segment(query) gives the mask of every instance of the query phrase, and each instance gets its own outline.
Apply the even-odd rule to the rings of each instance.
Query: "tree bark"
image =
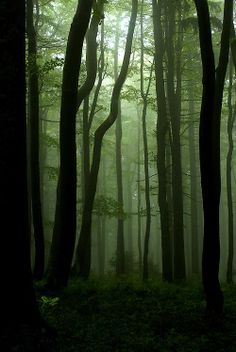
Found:
[[[189,128],[189,150],[190,172],[190,188],[191,198],[190,202],[191,216],[191,252],[192,274],[199,274],[199,252],[198,247],[199,243],[198,232],[198,221],[197,198],[197,186],[196,159],[195,140],[195,136],[194,121],[190,121]],[[194,103],[194,93],[192,87],[192,83],[190,80],[188,89],[189,93],[189,113],[191,118],[194,119],[195,110]]]
[[[75,244],[76,218],[76,154],[75,131],[75,125],[78,102],[78,83],[80,68],[83,43],[90,17],[93,0],[80,0],[78,4],[70,30],[67,44],[63,74],[60,122],[60,170],[58,183],[56,209],[52,243],[47,284],[52,287],[57,287],[66,286],[68,281]]]
[[[138,116],[138,122],[137,120],[138,126],[138,159],[137,164],[138,162],[137,169],[137,215],[137,219],[138,243],[138,258],[139,268],[139,272],[142,273],[142,232],[141,215],[142,217],[141,210],[141,189],[140,185],[141,179],[141,149],[140,145],[141,135],[141,128],[139,118],[139,114],[137,114]]]
[[[133,35],[136,21],[138,3],[137,0],[132,0],[132,11],[128,31],[126,44],[124,57],[120,72],[113,89],[109,114],[105,121],[99,126],[95,132],[92,162],[89,180],[88,192],[85,197],[85,202],[82,217],[82,222],[78,246],[77,257],[78,255],[79,273],[80,277],[87,279],[90,273],[91,257],[91,233],[92,211],[96,190],[98,174],[101,156],[101,151],[103,138],[106,132],[113,124],[117,118],[118,110],[118,103],[121,90],[127,75],[131,51]]]
[[[147,137],[147,127],[146,123],[148,100],[148,96],[150,88],[153,68],[153,63],[152,65],[149,78],[148,85],[145,92],[144,85],[144,44],[143,21],[143,8],[144,2],[142,0],[141,7],[140,30],[140,37],[141,43],[140,41],[141,46],[140,51],[141,51],[140,58],[140,89],[143,106],[142,109],[142,131],[144,154],[144,167],[145,189],[145,193],[146,215],[145,234],[144,241],[143,264],[143,279],[145,282],[148,278],[148,262],[149,244],[151,224],[151,212],[150,193],[149,170],[148,142]]]
[[[220,242],[219,233],[219,207],[221,186],[220,165],[220,123],[224,82],[228,59],[230,33],[231,29],[228,23],[232,24],[233,0],[225,0],[224,9],[224,16],[220,50],[219,61],[217,68],[215,70],[215,64],[212,43],[210,20],[208,5],[206,0],[201,1],[195,0],[198,18],[200,44],[202,60],[203,74],[203,88],[200,121],[199,141],[200,149],[200,163],[204,218],[204,236],[203,245],[202,272],[203,284],[206,296],[207,312],[221,315],[223,311],[223,296],[220,285],[219,280]]]
[[[116,122],[115,134],[116,146],[116,171],[117,193],[117,199],[120,209],[124,210],[123,209],[124,202],[123,195],[123,188],[122,165],[122,152],[121,148],[122,138],[122,130],[121,107],[121,102],[119,97],[118,99],[118,112]],[[116,258],[116,274],[120,275],[125,273],[125,255],[124,232],[124,221],[123,217],[118,214],[117,223],[117,235]],[[120,28],[119,23],[119,19],[118,17],[116,27],[115,45],[114,56],[114,76],[116,81],[118,77],[118,62],[119,40]]]
[[[31,198],[33,222],[35,245],[35,257],[33,274],[36,280],[41,280],[44,273],[45,257],[44,238],[44,234],[42,212],[41,201],[40,178],[39,144],[39,96],[38,77],[37,54],[37,43],[36,32],[34,26],[34,21],[33,10],[34,6],[32,0],[27,0],[27,24],[28,46],[29,70],[29,77],[28,86],[29,92],[28,96],[29,102],[30,146],[29,145],[30,157],[30,168],[31,176],[30,174]]]
[[[155,69],[156,85],[157,107],[158,111],[156,128],[157,148],[157,166],[159,190],[158,193],[158,201],[160,213],[161,233],[162,255],[162,277],[164,281],[172,282],[173,278],[172,265],[172,251],[169,218],[169,213],[167,195],[167,185],[166,162],[166,141],[168,130],[168,125],[166,101],[164,81],[164,70],[163,66],[164,52],[164,44],[163,31],[161,23],[161,10],[163,6],[163,2],[161,1],[156,2],[156,0],[152,0],[153,25],[155,52]]]
[[[232,157],[234,145],[233,140],[233,134],[232,136],[236,112],[236,108],[233,109],[232,103],[233,71],[233,62],[231,56],[229,71],[229,76],[228,99],[228,121],[227,125],[228,143],[229,143],[226,164],[226,172],[227,194],[228,216],[228,249],[227,272],[226,277],[228,283],[232,283],[233,277],[233,268],[234,246],[234,239],[233,228],[234,220],[233,211],[232,188],[232,181],[231,177],[232,177],[231,173],[232,169]]]
[[[176,18],[176,13],[177,11],[176,6],[172,0],[168,0],[166,9],[169,15],[167,21],[166,27],[167,35],[167,43],[166,47],[167,53],[167,93],[168,105],[170,116],[172,140],[171,146],[172,164],[172,186],[173,208],[173,224],[174,246],[174,280],[180,281],[186,279],[185,264],[184,237],[183,214],[183,202],[182,179],[181,147],[180,138],[181,97],[181,69],[180,65],[181,59],[181,55],[182,35],[179,27],[177,31],[178,34],[176,47],[174,47],[174,39],[176,24],[175,26]],[[172,55],[176,50],[176,56]]]
[[[1,81],[0,90],[0,158],[1,172],[0,176],[1,186],[1,194],[0,201],[1,211],[0,215],[1,225],[0,273],[3,286],[1,293],[1,313],[0,320],[1,334],[5,335],[22,324],[28,324],[31,328],[41,325],[41,318],[37,306],[33,287],[30,260],[30,251],[28,217],[26,139],[26,109],[25,104],[26,98],[25,93],[26,89],[25,80],[25,1],[20,1],[15,2],[1,1],[1,13],[0,30],[1,34],[0,49],[1,53],[0,60],[1,69],[0,74]],[[2,347],[5,351],[10,349]]]

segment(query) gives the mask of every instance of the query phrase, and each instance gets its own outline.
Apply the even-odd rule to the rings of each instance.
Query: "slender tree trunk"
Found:
[[[174,47],[174,39],[176,24],[175,26],[176,18],[176,6],[172,0],[169,0],[166,8],[168,11],[167,34],[167,94],[171,125],[172,141],[171,147],[172,161],[172,184],[173,206],[174,254],[174,279],[178,281],[186,279],[185,266],[184,235],[183,216],[183,203],[182,180],[181,148],[180,137],[181,98],[181,69],[180,64],[181,56],[181,47],[180,28],[178,28],[177,47]],[[172,54],[176,51],[176,57]],[[175,85],[175,79],[176,81],[176,88]]]
[[[229,77],[228,100],[228,118],[227,129],[229,146],[228,149],[226,165],[226,171],[227,193],[228,215],[228,249],[227,272],[227,282],[232,283],[233,260],[234,254],[234,243],[233,224],[234,220],[233,213],[232,188],[232,181],[231,177],[233,146],[234,148],[233,141],[233,137],[232,135],[235,117],[236,109],[233,112],[232,101],[232,87],[233,81],[232,83],[233,73],[233,64],[231,56],[229,71]]]
[[[141,225],[142,227],[141,220],[141,189],[140,185],[141,179],[141,150],[140,146],[141,134],[141,127],[139,119],[139,113],[138,116],[138,122],[137,120],[138,126],[138,164],[137,171],[138,175],[137,182],[137,213],[138,225],[137,223],[138,231],[138,257],[139,269],[140,275],[142,272],[142,238],[141,240],[142,234],[141,236],[142,232]]]
[[[30,170],[31,174],[30,176],[32,212],[35,244],[35,258],[33,274],[35,279],[39,280],[42,279],[44,271],[45,254],[44,243],[44,234],[41,203],[40,178],[39,151],[39,95],[38,78],[37,55],[37,43],[36,34],[34,26],[34,17],[33,12],[34,6],[32,0],[27,0],[27,23],[28,45],[29,69],[29,113],[30,135]]]
[[[82,169],[83,175],[83,182],[84,192],[85,194],[87,190],[87,186],[90,170],[90,130],[88,121],[89,115],[89,96],[88,96],[84,98],[83,109],[83,120],[82,124],[83,128],[83,148],[82,146],[83,154],[83,171]]]
[[[171,282],[173,280],[172,265],[172,255],[170,235],[169,212],[168,208],[167,191],[166,159],[166,141],[168,129],[167,111],[164,81],[163,66],[164,46],[163,31],[161,23],[161,10],[163,6],[163,2],[161,1],[156,2],[156,0],[152,0],[153,24],[155,52],[155,67],[156,87],[157,105],[158,111],[156,128],[157,144],[157,165],[159,189],[158,194],[158,201],[160,213],[161,233],[162,255],[162,274],[163,280]]]
[[[212,43],[210,20],[208,5],[206,0],[199,1],[195,0],[198,17],[200,43],[203,69],[203,88],[200,121],[200,129],[199,133],[201,180],[204,216],[204,234],[203,249],[202,268],[203,284],[206,296],[207,310],[209,313],[222,314],[223,310],[223,296],[220,285],[219,280],[220,242],[219,233],[219,207],[221,186],[220,171],[220,123],[224,83],[228,59],[230,31],[229,23],[232,23],[233,0],[225,0],[223,26],[221,38],[221,43],[218,67],[215,70],[215,64]]]
[[[194,122],[190,120],[189,129],[189,149],[190,171],[190,188],[191,198],[190,202],[191,216],[191,251],[192,273],[197,275],[199,272],[199,253],[198,246],[199,242],[198,233],[198,221],[197,198],[197,176],[196,167],[197,163],[196,162],[195,139]],[[192,84],[190,80],[188,89],[189,93],[189,108],[190,118],[194,119],[195,110],[194,105],[194,94]]]
[[[56,209],[52,243],[47,284],[52,287],[66,286],[68,281],[75,244],[76,220],[76,154],[75,131],[76,117],[78,102],[78,82],[83,42],[88,25],[90,17],[93,0],[80,0],[70,29],[67,45],[63,73],[60,125],[60,170],[58,183]]]
[[[114,123],[117,117],[119,104],[118,103],[121,90],[127,75],[131,52],[132,42],[136,19],[138,3],[137,0],[132,0],[132,11],[128,31],[126,44],[124,57],[120,72],[113,89],[111,101],[110,112],[106,120],[99,126],[95,132],[92,162],[88,188],[89,190],[86,195],[82,218],[82,222],[77,253],[79,266],[79,276],[87,280],[90,272],[91,258],[91,233],[92,211],[96,190],[98,174],[101,156],[101,151],[103,138],[106,132]]]
[[[87,74],[86,79],[82,86],[78,89],[77,105],[77,109],[79,109],[84,99],[89,96],[90,93],[94,86],[97,74],[97,45],[96,41],[97,37],[99,22],[104,18],[103,9],[103,0],[98,0],[96,4],[96,8],[94,11],[89,28],[86,35],[86,47],[87,51],[86,56],[86,62]],[[88,125],[90,129],[90,124],[88,121]]]
[[[118,112],[116,122],[115,136],[116,138],[116,166],[117,196],[117,200],[120,208],[123,209],[124,202],[123,197],[123,188],[122,165],[122,153],[121,149],[122,137],[122,131],[121,108],[121,102],[119,97],[118,100]],[[125,256],[124,233],[124,219],[118,215],[117,224],[117,232],[116,267],[116,274],[120,275],[125,273]],[[114,55],[114,76],[116,81],[118,77],[118,62],[119,40],[120,28],[119,23],[119,19],[118,17],[116,28],[115,46]]]
[[[148,96],[150,88],[152,76],[153,64],[151,68],[149,80],[148,85],[145,92],[144,89],[144,45],[143,22],[143,6],[144,2],[142,0],[141,7],[141,17],[140,21],[141,37],[141,44],[140,73],[140,88],[143,105],[142,110],[142,132],[144,152],[144,167],[145,189],[145,193],[146,215],[145,234],[144,241],[143,264],[143,280],[148,280],[148,259],[149,245],[151,222],[151,212],[150,193],[149,170],[148,144],[147,135],[147,128],[146,121],[148,100]]]
[[[132,212],[133,204],[133,198],[132,200],[133,195],[132,191],[133,177],[131,174],[131,165],[133,165],[129,163],[129,165],[127,165],[128,172],[127,177],[127,186],[126,190],[127,196],[127,211],[130,215],[127,219],[126,221],[127,225],[127,240],[128,244],[127,246],[127,250],[129,257],[129,266],[128,270],[130,274],[131,273],[133,272],[133,216]]]

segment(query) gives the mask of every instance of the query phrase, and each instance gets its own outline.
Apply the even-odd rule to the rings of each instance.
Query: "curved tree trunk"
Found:
[[[90,173],[88,191],[85,197],[85,202],[82,217],[82,222],[77,252],[79,268],[79,274],[82,278],[87,279],[90,273],[91,257],[91,233],[92,211],[96,190],[98,174],[101,156],[102,141],[106,132],[113,124],[117,118],[118,110],[118,103],[121,90],[127,75],[131,52],[132,42],[136,19],[137,14],[138,0],[132,0],[132,11],[128,31],[126,44],[124,57],[120,73],[115,83],[112,94],[110,110],[109,115],[103,123],[99,126],[95,132],[92,163]]]
[[[52,287],[66,286],[68,281],[74,249],[75,242],[76,220],[76,153],[75,130],[75,125],[78,102],[78,83],[83,43],[90,17],[93,0],[80,0],[75,13],[69,34],[66,51],[63,73],[62,91],[60,121],[60,167],[57,194],[57,198],[55,220],[49,266],[47,284]]]
[[[230,31],[229,23],[232,23],[233,0],[225,0],[223,27],[221,38],[221,43],[218,68],[215,69],[214,55],[213,51],[212,42],[210,20],[208,5],[206,0],[199,1],[195,0],[198,17],[200,43],[203,69],[203,88],[201,109],[199,138],[200,154],[201,181],[203,201],[204,221],[204,235],[202,265],[202,272],[203,284],[206,296],[207,310],[210,313],[222,314],[223,310],[223,296],[219,281],[220,242],[219,233],[219,207],[221,186],[220,167],[220,123],[224,82],[228,59]]]
[[[81,87],[79,88],[77,100],[77,109],[79,109],[83,101],[83,110],[82,131],[83,135],[82,150],[82,171],[81,169],[82,177],[82,209],[84,205],[85,195],[87,190],[90,171],[90,130],[95,112],[98,97],[103,79],[104,63],[104,55],[103,51],[104,43],[104,24],[102,20],[101,29],[101,44],[100,48],[101,52],[99,72],[97,65],[97,44],[96,42],[99,24],[103,17],[103,1],[101,0],[96,4],[96,11],[92,17],[89,29],[86,36],[86,48],[87,46],[86,61],[87,75],[85,81]],[[97,75],[98,70],[98,83],[95,90],[91,108],[89,106],[89,96],[94,86]],[[76,254],[74,270],[78,271],[79,264],[77,260],[78,256]],[[78,246],[77,244],[76,253],[78,250]]]

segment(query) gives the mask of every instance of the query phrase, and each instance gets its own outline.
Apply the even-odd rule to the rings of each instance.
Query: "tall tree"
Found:
[[[30,193],[31,197],[30,201],[32,206],[33,224],[35,244],[34,278],[39,280],[43,278],[44,270],[45,253],[44,246],[44,234],[41,203],[40,176],[39,145],[39,89],[38,76],[37,53],[37,40],[34,22],[34,5],[32,0],[27,0],[27,23],[28,45],[29,76],[28,88],[29,92],[28,96],[29,104],[30,146],[29,145],[30,159],[30,168],[31,174],[30,181],[31,191]]]
[[[144,152],[144,162],[145,194],[146,215],[145,234],[144,241],[143,264],[143,280],[148,280],[148,260],[149,244],[151,225],[151,210],[150,193],[149,170],[148,140],[147,135],[147,122],[146,124],[148,101],[148,96],[150,88],[152,76],[153,64],[150,71],[150,75],[148,79],[148,84],[145,91],[144,84],[144,31],[143,27],[144,17],[143,11],[144,1],[142,0],[141,5],[140,31],[140,46],[141,44],[140,51],[140,89],[143,106],[142,109],[142,132]]]
[[[88,177],[89,179],[90,165],[90,128],[92,123],[94,112],[95,107],[96,109],[96,97],[97,89],[96,89],[93,103],[92,105],[90,115],[89,112],[89,96],[94,86],[97,74],[97,45],[96,41],[98,32],[98,27],[104,16],[103,10],[103,6],[104,0],[99,0],[94,3],[94,11],[92,16],[90,25],[86,35],[86,65],[87,75],[85,81],[78,91],[77,109],[79,109],[83,101],[83,124],[82,122],[83,130],[83,161],[84,191],[86,192]],[[103,52],[101,55],[101,62],[104,68],[104,63]],[[103,44],[103,33],[101,33],[101,44]],[[99,74],[98,88],[100,85],[101,78]]]
[[[199,253],[198,246],[199,242],[198,233],[198,220],[197,197],[197,179],[196,164],[197,166],[196,157],[195,138],[194,117],[195,113],[194,94],[192,83],[190,79],[188,88],[189,98],[189,113],[192,119],[190,122],[188,132],[189,130],[189,150],[190,172],[190,189],[191,197],[190,201],[191,215],[191,250],[192,274],[199,274]]]
[[[0,74],[1,78],[0,95],[0,159],[1,171],[0,178],[2,187],[0,200],[1,210],[0,216],[2,229],[0,261],[1,281],[5,288],[1,290],[1,314],[0,318],[1,334],[12,328],[16,328],[22,324],[28,324],[32,327],[40,325],[41,321],[32,284],[32,277],[31,273],[28,216],[26,149],[26,144],[25,71],[25,0],[12,3],[5,1],[1,1],[1,18],[0,25],[1,39],[0,44],[1,56],[0,61],[1,69]]]
[[[167,181],[166,158],[166,143],[168,131],[168,126],[167,111],[165,91],[164,80],[164,70],[163,66],[164,54],[164,41],[162,24],[161,19],[161,10],[163,7],[163,1],[159,0],[157,5],[157,0],[152,0],[153,24],[154,37],[155,55],[155,69],[156,85],[157,107],[158,111],[156,128],[157,144],[157,165],[159,189],[158,192],[158,201],[160,213],[161,232],[162,254],[162,273],[163,279],[170,282],[173,280],[172,265],[171,240],[169,215],[167,191]]]
[[[214,53],[213,51],[210,18],[208,4],[207,0],[194,0],[197,11],[199,29],[199,33],[203,73],[203,87],[201,108],[199,137],[200,157],[201,181],[203,201],[204,221],[204,235],[202,265],[202,272],[203,284],[206,296],[207,310],[210,313],[222,314],[223,308],[223,296],[218,278],[219,272],[220,250],[219,225],[219,207],[221,186],[220,163],[220,125],[224,83],[228,60],[229,46],[229,41],[231,29],[233,6],[233,0],[225,0],[224,5],[224,12],[223,25],[218,66],[215,67]]]
[[[141,126],[140,121],[139,114],[137,114],[138,118],[138,129],[137,144],[138,142],[137,151],[138,152],[137,159],[137,222],[138,242],[138,254],[139,272],[142,273],[142,239],[141,241],[142,235],[142,230],[141,215],[142,217],[141,211],[142,213],[141,204],[141,154],[141,148],[140,144],[141,138]]]
[[[232,157],[234,145],[233,140],[233,128],[236,115],[236,106],[233,110],[232,101],[233,75],[233,66],[232,55],[231,57],[229,68],[229,76],[228,99],[228,117],[227,128],[228,140],[229,144],[226,163],[226,172],[227,194],[228,216],[228,249],[227,272],[227,282],[232,284],[233,268],[234,246],[233,223],[234,219],[233,212],[232,186],[232,174],[231,176],[232,168]]]
[[[94,136],[94,142],[92,162],[90,174],[88,182],[88,191],[86,192],[80,234],[77,253],[78,259],[80,276],[86,279],[89,275],[91,262],[91,234],[92,212],[96,190],[98,174],[101,156],[101,151],[103,138],[106,132],[113,124],[117,118],[118,110],[118,103],[121,90],[127,76],[131,52],[133,35],[136,21],[138,2],[137,0],[132,0],[132,10],[128,30],[126,43],[123,62],[117,79],[113,89],[109,114],[105,121],[96,129]]]
[[[66,286],[68,279],[74,250],[76,225],[76,153],[75,130],[75,125],[78,102],[78,82],[80,69],[82,50],[84,39],[89,22],[93,1],[91,0],[79,0],[77,7],[71,26],[68,38],[63,73],[60,120],[60,168],[57,192],[57,196],[55,218],[47,282],[49,286],[55,287]]]
[[[116,139],[116,172],[117,194],[117,199],[119,206],[123,209],[124,202],[123,195],[123,186],[122,163],[122,126],[121,105],[120,96],[118,99],[118,111],[116,121],[115,137]],[[117,236],[116,259],[116,275],[125,274],[125,256],[124,233],[124,221],[123,216],[118,215],[117,222]],[[119,50],[120,20],[117,16],[116,32],[115,39],[114,62],[114,77],[116,82],[118,76],[118,60]]]
[[[185,265],[184,236],[183,211],[182,169],[181,156],[180,126],[181,110],[181,87],[182,83],[181,76],[181,62],[182,40],[182,32],[180,26],[181,20],[182,2],[181,0],[177,1],[170,0],[165,3],[166,29],[166,36],[167,78],[167,93],[168,107],[170,115],[171,143],[172,169],[172,186],[173,208],[173,226],[174,248],[174,280],[182,280],[186,278]],[[175,51],[176,55],[172,55]]]

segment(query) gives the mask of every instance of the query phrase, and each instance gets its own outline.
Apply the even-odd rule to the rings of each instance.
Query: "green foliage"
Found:
[[[115,217],[125,219],[126,215],[123,209],[123,206],[117,202],[114,198],[102,195],[96,197],[94,204],[94,208],[93,210],[96,215],[105,215],[109,217],[110,218]]]
[[[44,317],[51,326],[55,326],[57,330],[57,336],[48,342],[51,352],[58,351],[64,352],[75,351],[118,352],[122,351],[135,352],[171,352],[175,351],[182,352],[207,352],[211,351],[224,352],[234,352],[236,348],[235,332],[236,314],[236,285],[224,286],[225,296],[226,315],[224,320],[213,320],[205,317],[203,295],[200,282],[196,280],[185,284],[178,285],[163,283],[156,279],[150,280],[145,284],[137,277],[131,277],[117,279],[113,276],[109,276],[102,279],[91,278],[88,282],[76,280],[71,281],[69,287],[60,294],[60,299],[56,293],[56,302],[51,298],[39,300]]]
[[[55,58],[52,58],[44,62],[40,67],[39,72],[41,76],[41,77],[48,74],[51,71],[55,70],[55,68],[63,67],[64,63],[64,58],[61,58],[56,56]]]
[[[59,148],[59,145],[58,138],[56,138],[48,134],[42,134],[41,136],[42,138],[42,142],[47,146],[45,147],[52,148],[50,147],[55,148]]]
[[[49,180],[54,181],[56,181],[58,178],[59,171],[58,167],[48,166],[45,167],[45,168],[49,178]]]

